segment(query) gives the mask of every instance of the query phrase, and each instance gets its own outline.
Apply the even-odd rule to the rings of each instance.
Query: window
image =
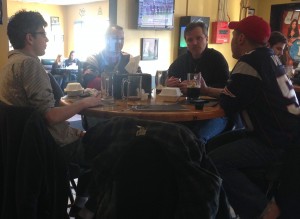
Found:
[[[86,19],[81,21],[76,21],[74,24],[74,49],[76,53],[77,58],[83,61],[89,56],[93,54],[97,53],[103,49],[105,45],[105,40],[104,36],[107,28],[109,24],[108,20],[100,20],[90,19]]]

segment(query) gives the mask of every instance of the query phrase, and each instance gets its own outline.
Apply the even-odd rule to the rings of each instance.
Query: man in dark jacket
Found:
[[[179,87],[184,95],[186,94],[187,88],[187,73],[196,73],[200,72],[202,76],[209,86],[221,88],[224,87],[229,76],[229,69],[227,61],[221,53],[213,49],[207,48],[208,40],[208,31],[206,25],[200,21],[196,23],[190,23],[186,28],[184,32],[185,41],[186,41],[188,49],[187,53],[177,58],[170,66],[168,70],[168,78],[166,81],[166,85],[170,87]],[[210,138],[211,138],[223,131],[227,124],[227,118],[223,117],[199,122],[194,122],[190,124],[185,123],[192,129],[204,145]]]
[[[88,57],[86,61],[83,66],[83,87],[95,88],[99,90],[101,89],[100,80],[102,73],[127,74],[125,67],[128,63],[130,59],[130,54],[123,52],[122,53],[122,49],[124,44],[124,33],[123,28],[117,25],[112,25],[108,27],[105,36],[106,44],[105,49],[97,54]]]
[[[228,83],[224,89],[208,87],[203,79],[201,90],[204,94],[220,98],[220,105],[228,116],[237,112],[241,113],[246,127],[252,134],[244,137],[221,146],[209,153],[219,172],[224,181],[224,187],[231,205],[241,218],[278,218],[280,214],[279,208],[277,206],[278,199],[269,203],[266,196],[242,171],[243,168],[260,168],[283,159],[284,153],[292,148],[299,148],[300,142],[300,110],[299,103],[292,85],[285,73],[284,68],[279,59],[272,49],[266,47],[270,34],[270,27],[268,23],[261,18],[256,16],[250,16],[238,22],[230,22],[229,28],[234,29],[231,43],[232,57],[239,60],[233,69]],[[297,211],[300,208],[294,208],[293,211]],[[285,217],[281,215],[284,218],[294,218],[292,217]],[[296,196],[290,196],[291,199]],[[286,201],[290,201],[287,197]]]

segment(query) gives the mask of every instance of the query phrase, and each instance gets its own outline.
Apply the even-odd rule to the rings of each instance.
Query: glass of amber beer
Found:
[[[187,99],[190,100],[198,99],[200,95],[201,81],[201,74],[200,72],[198,73],[188,73],[187,76]]]

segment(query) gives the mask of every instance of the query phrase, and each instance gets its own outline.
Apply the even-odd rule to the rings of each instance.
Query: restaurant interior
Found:
[[[271,17],[271,7],[278,5],[297,5],[297,1],[289,0],[250,0],[246,1],[240,0],[214,0],[210,1],[202,0],[175,0],[174,15],[174,27],[170,29],[138,29],[136,25],[137,13],[137,0],[103,0],[91,2],[84,1],[79,4],[73,4],[73,1],[67,1],[66,5],[63,0],[55,4],[45,1],[41,3],[37,1],[13,0],[2,0],[2,17],[3,23],[0,27],[1,52],[0,57],[0,67],[6,63],[7,59],[7,51],[11,50],[6,34],[6,25],[10,16],[20,9],[35,10],[41,12],[48,23],[47,32],[49,39],[48,47],[44,56],[39,58],[50,58],[55,59],[58,52],[63,54],[66,58],[71,50],[76,50],[79,58],[84,60],[89,55],[95,53],[103,47],[103,33],[108,22],[116,23],[124,28],[125,36],[125,41],[123,50],[134,56],[141,55],[141,40],[145,38],[156,39],[158,43],[157,50],[157,59],[141,60],[140,65],[143,72],[155,75],[156,70],[166,70],[179,54],[180,22],[180,17],[190,16],[209,17],[210,21],[209,34],[209,43],[208,47],[213,48],[221,52],[225,57],[231,70],[237,60],[231,58],[230,41],[217,43],[212,38],[212,23],[218,21],[224,21],[226,22],[238,20],[250,13],[260,16],[269,21]],[[278,29],[279,24],[274,24],[272,30]],[[220,9],[225,16],[220,16]],[[276,12],[278,14],[278,6]]]
[[[89,55],[100,52],[104,47],[104,34],[109,23],[117,24],[124,28],[125,38],[123,50],[134,57],[141,56],[139,64],[143,72],[154,77],[159,72],[165,72],[173,61],[182,53],[187,50],[182,41],[182,35],[185,25],[194,19],[202,20],[208,24],[209,28],[208,47],[216,49],[224,55],[231,71],[237,61],[232,56],[230,42],[233,35],[226,25],[231,21],[236,21],[248,16],[255,15],[259,16],[270,22],[272,31],[287,31],[287,26],[283,25],[288,16],[300,16],[300,12],[297,12],[298,6],[300,10],[300,0],[198,0],[166,0],[166,2],[174,2],[174,9],[170,26],[158,28],[144,28],[137,25],[138,13],[138,0],[81,0],[76,3],[72,0],[0,0],[2,11],[0,19],[0,69],[7,63],[7,53],[12,49],[6,34],[6,27],[10,16],[22,9],[38,11],[42,14],[48,24],[46,31],[49,40],[45,55],[39,58],[43,60],[55,59],[61,53],[66,60],[71,50],[76,50],[76,58],[84,62]],[[214,99],[207,99],[205,103],[211,101],[209,105],[204,106],[208,108],[203,111],[204,103],[199,104],[195,102],[186,107],[188,108],[165,111],[155,109],[152,111],[144,106],[140,108],[129,108],[128,102],[123,102],[124,97],[119,100],[124,106],[113,104],[106,99],[103,104],[103,109],[98,105],[86,110],[84,116],[106,118],[113,118],[116,114],[121,117],[133,117],[137,115],[138,118],[168,122],[180,122],[218,118],[225,116],[224,112]],[[67,95],[60,99],[63,106],[71,105],[76,99],[64,99]],[[154,55],[145,54],[145,45],[154,47]],[[83,117],[79,116],[80,126],[84,125],[81,121]],[[297,56],[300,63],[300,48]],[[180,99],[175,95],[174,103]],[[181,100],[186,103],[185,97]],[[147,94],[151,94],[151,88]],[[73,198],[73,194],[67,194]],[[164,110],[167,105],[163,104]],[[300,94],[300,85],[298,89]],[[180,116],[177,115],[180,110]],[[163,131],[167,130],[167,126]],[[143,132],[142,128],[139,132]]]

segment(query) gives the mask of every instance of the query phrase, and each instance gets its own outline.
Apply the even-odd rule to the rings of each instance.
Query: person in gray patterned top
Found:
[[[101,104],[101,95],[84,98],[68,106],[59,107],[55,107],[55,101],[52,87],[49,78],[38,57],[44,55],[48,40],[45,30],[47,23],[39,12],[21,10],[11,17],[7,27],[7,33],[14,50],[9,52],[7,64],[0,70],[0,101],[7,105],[32,107],[41,113],[46,122],[50,132],[57,144],[61,146],[61,150],[65,157],[66,161],[76,163],[81,166],[89,168],[89,162],[84,159],[84,149],[81,140],[85,133],[80,130],[70,127],[66,120],[88,107],[93,107]]]
[[[105,73],[128,74],[125,67],[129,62],[131,55],[127,53],[122,51],[124,43],[124,31],[122,27],[117,25],[110,25],[107,29],[105,36],[105,48],[97,54],[92,55],[88,57],[86,61],[83,65],[83,87],[94,88],[98,90],[101,90],[100,80],[102,73],[107,72]]]

